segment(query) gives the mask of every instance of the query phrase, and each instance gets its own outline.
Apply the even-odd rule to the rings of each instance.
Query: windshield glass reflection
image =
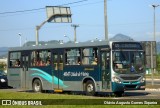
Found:
[[[136,51],[113,51],[113,68],[115,72],[122,73],[140,73],[144,72],[144,52],[140,51],[134,52]]]

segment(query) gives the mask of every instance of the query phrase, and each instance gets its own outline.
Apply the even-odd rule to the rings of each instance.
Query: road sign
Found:
[[[59,23],[71,23],[72,21],[71,16],[71,12],[70,7],[66,7],[54,6],[46,6],[46,11],[48,19],[49,18],[48,22]]]

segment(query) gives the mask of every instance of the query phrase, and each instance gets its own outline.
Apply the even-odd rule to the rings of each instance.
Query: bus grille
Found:
[[[122,76],[120,77],[124,80],[137,80],[142,76]]]
[[[125,88],[128,89],[133,89],[137,87],[137,85],[125,85]]]

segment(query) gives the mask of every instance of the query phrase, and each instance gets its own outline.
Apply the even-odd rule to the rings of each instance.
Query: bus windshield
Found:
[[[145,66],[144,61],[144,52],[142,51],[113,51],[113,69],[115,72],[124,74],[127,73],[140,73],[144,72],[145,68],[144,70]]]

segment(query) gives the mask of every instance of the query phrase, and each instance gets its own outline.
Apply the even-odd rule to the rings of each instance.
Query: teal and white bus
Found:
[[[53,90],[54,92],[73,91],[79,91],[84,92],[88,95],[94,95],[99,92],[112,92],[121,95],[126,90],[145,90],[145,60],[144,51],[140,42],[114,42],[98,41],[93,42],[84,42],[74,43],[54,44],[41,46],[19,47],[10,49],[8,55],[8,85],[17,88],[21,88],[27,90],[32,90],[36,92],[40,92],[44,90]]]

